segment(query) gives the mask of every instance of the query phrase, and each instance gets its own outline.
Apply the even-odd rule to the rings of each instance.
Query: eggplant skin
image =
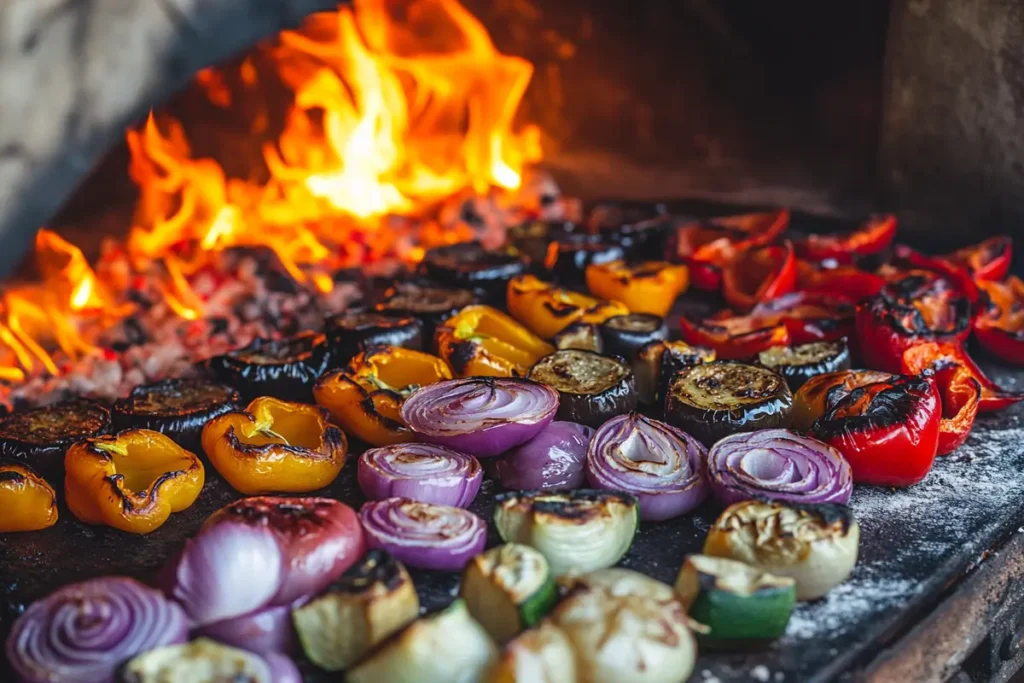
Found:
[[[471,289],[478,289],[484,292],[488,303],[499,306],[504,303],[508,282],[511,278],[526,273],[526,264],[510,249],[487,250],[478,242],[464,242],[432,249],[427,252],[420,266],[422,273],[431,280],[447,287]]]
[[[762,352],[758,355],[758,363],[778,373],[783,376],[792,392],[796,392],[802,385],[815,376],[851,369],[851,354],[844,339],[833,342],[814,342],[794,347],[774,347]]]
[[[784,379],[778,374],[766,368],[736,362],[716,361],[683,369],[676,376],[669,387],[665,403],[665,417],[667,422],[687,432],[709,447],[721,438],[735,433],[788,427],[792,418],[793,396]]]
[[[409,282],[402,282],[385,291],[384,300],[376,305],[376,311],[393,316],[411,316],[416,318],[423,324],[422,334],[425,339],[434,339],[435,328],[459,310],[468,306],[481,303],[484,297],[482,292],[467,289],[438,287],[428,284]]]
[[[577,349],[563,349],[537,360],[527,377],[545,383],[559,392],[559,405],[556,419],[573,422],[596,428],[612,417],[634,411],[637,405],[637,395],[632,369],[619,357],[605,356],[589,351]],[[594,367],[601,372],[597,375],[592,374]],[[588,385],[600,383],[592,389]]]
[[[657,315],[645,313],[632,313],[624,316],[615,316],[602,323],[600,329],[602,339],[608,353],[621,356],[630,361],[634,360],[643,347],[653,342],[664,341],[668,339],[668,331],[664,319]]]
[[[258,338],[246,347],[211,359],[207,362],[208,367],[220,381],[238,390],[243,400],[247,402],[259,396],[271,396],[286,400],[309,403],[313,403],[312,389],[317,379],[330,365],[330,354],[328,354],[324,335],[312,332],[306,332],[283,340],[270,340]]]
[[[115,402],[111,410],[113,427],[116,432],[126,429],[147,429],[164,433],[183,446],[198,446],[203,428],[208,421],[224,413],[239,408],[241,401],[239,393],[231,387],[201,379],[168,379],[158,382],[135,387],[128,396]]]
[[[330,355],[331,365],[335,367],[343,366],[356,355],[370,346],[381,344],[423,351],[423,324],[413,316],[405,315],[389,315],[375,312],[359,311],[350,311],[326,318],[324,330]]]
[[[81,439],[109,433],[111,428],[111,415],[109,409],[97,401],[86,399],[76,399],[42,407],[16,411],[0,419],[0,460],[8,460],[25,464],[35,470],[52,485],[59,485],[64,479],[64,457],[66,449],[73,443]]]

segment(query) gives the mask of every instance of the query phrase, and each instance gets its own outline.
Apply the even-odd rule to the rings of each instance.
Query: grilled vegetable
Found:
[[[617,316],[607,319],[600,327],[600,336],[609,354],[621,356],[631,362],[635,359],[642,348],[649,344],[667,340],[668,331],[663,318],[649,313],[632,313],[624,316]]]
[[[557,349],[578,349],[602,353],[604,344],[599,326],[593,323],[577,322],[567,326],[552,339]]]
[[[909,348],[904,354],[904,369],[909,374],[927,378],[934,384],[939,396],[942,410],[939,427],[937,455],[950,454],[967,440],[980,407],[983,394],[983,387],[970,368],[960,363],[932,355],[937,345],[924,344]]]
[[[58,516],[56,501],[56,494],[53,487],[27,466],[19,464],[0,464],[0,509],[4,510],[0,518],[0,533],[8,532],[40,530],[51,526],[56,523]]]
[[[1012,240],[1009,236],[1003,235],[987,239],[977,244],[965,247],[941,258],[954,265],[966,269],[978,284],[984,282],[998,282],[1003,280],[1009,271],[1012,255]]]
[[[323,406],[346,432],[373,446],[380,446],[411,441],[416,437],[401,418],[400,409],[406,397],[421,386],[452,378],[452,373],[446,362],[438,357],[418,351],[393,346],[371,346],[356,356],[345,369],[331,370],[320,377],[314,386],[313,394],[318,405]]]
[[[886,280],[876,273],[862,270],[856,266],[846,265],[830,268],[823,267],[819,264],[798,259],[797,266],[797,291],[817,294],[844,300],[851,304],[855,304],[865,298],[876,296],[886,284]]]
[[[481,679],[497,657],[497,650],[487,633],[470,615],[463,600],[458,599],[438,613],[420,618],[372,652],[368,657],[347,672],[346,679],[348,683],[471,683]]]
[[[26,464],[53,484],[58,486],[64,479],[64,457],[66,449],[75,442],[85,438],[96,437],[109,431],[111,419],[109,411],[102,405],[91,400],[79,399],[26,410],[20,410],[0,418],[0,457]]]
[[[646,345],[639,350],[633,365],[639,403],[649,406],[663,406],[669,384],[678,372],[687,367],[713,361],[717,358],[715,352],[708,348],[692,346],[682,341],[655,341]]]
[[[795,242],[796,253],[802,258],[812,261],[840,264],[858,264],[870,258],[879,256],[890,247],[895,237],[897,224],[895,216],[890,215],[873,216],[854,231],[846,233],[817,235],[813,234]]]
[[[575,655],[570,641],[563,632],[549,621],[543,621],[536,627],[522,633],[506,645],[500,654],[497,663],[485,679],[485,683],[578,683],[575,662]]]
[[[580,488],[585,482],[584,465],[588,444],[594,432],[590,427],[571,422],[552,421],[538,435],[494,461],[497,478],[506,489],[535,489]]]
[[[676,257],[689,266],[691,280],[694,286],[705,291],[719,291],[722,281],[722,270],[732,262],[736,255],[748,249],[768,244],[785,230],[789,222],[790,215],[788,209],[774,212],[755,213],[716,218],[682,225],[677,230],[673,244]]]
[[[751,310],[759,303],[772,300],[790,292],[795,288],[797,271],[795,255],[791,244],[787,239],[782,246],[771,245],[748,250],[738,254],[722,271],[722,292],[726,301],[734,310],[746,312]]]
[[[593,266],[599,266],[623,259],[625,254],[624,248],[620,244],[604,241],[600,235],[585,233],[568,233],[549,243],[543,263],[547,275],[566,287],[582,289],[586,286],[586,271]]]
[[[917,375],[928,367],[956,364],[966,368],[978,382],[981,388],[981,395],[978,407],[979,412],[990,412],[1003,409],[1024,399],[1024,391],[1009,391],[1002,388],[986,375],[970,357],[961,345],[940,343],[923,342],[913,346],[904,352],[901,367],[905,374]]]
[[[427,251],[421,264],[421,268],[425,275],[434,281],[446,287],[483,290],[489,304],[496,305],[503,305],[508,279],[524,273],[526,264],[510,249],[487,250],[478,242],[466,242],[435,248]]]
[[[468,306],[437,328],[436,341],[439,354],[450,366],[457,377],[483,376],[525,376],[537,359],[554,351],[552,346],[535,335],[506,314],[487,306]]]
[[[619,358],[604,356],[589,351],[575,350],[561,350],[540,359],[531,369],[527,377],[538,382],[542,382],[558,391],[559,397],[557,419],[576,422],[593,427],[599,426],[610,418],[636,409],[637,397],[631,368]]]
[[[795,580],[789,577],[779,577],[738,561],[703,555],[691,555],[686,558],[678,576],[675,587],[684,607],[692,619],[708,627],[708,632],[697,636],[699,643],[715,646],[759,646],[782,637],[796,601]]]
[[[551,339],[569,325],[576,322],[601,323],[611,317],[630,313],[624,304],[614,301],[604,301],[576,292],[556,287],[531,275],[515,277],[509,282],[507,304],[511,315],[543,339]]]
[[[845,395],[857,388],[880,382],[890,382],[896,378],[893,374],[869,370],[842,370],[816,376],[806,381],[794,395],[794,404],[792,426],[797,431],[806,432],[811,429],[815,421],[826,412],[830,396]]]
[[[236,490],[247,495],[275,492],[308,492],[327,486],[336,478],[344,463],[347,453],[347,440],[344,432],[329,423],[326,411],[316,406],[263,397],[252,400],[244,411],[230,411],[208,422],[202,433],[203,449],[216,469]]]
[[[112,410],[113,426],[115,430],[135,428],[162,432],[185,446],[199,448],[202,428],[210,419],[238,407],[240,400],[238,392],[229,387],[200,379],[167,379],[159,382],[135,387],[127,397],[114,402]]]
[[[557,599],[556,585],[548,562],[540,552],[529,546],[510,543],[489,550],[473,558],[463,572],[459,595],[465,602],[470,613],[499,645],[505,644],[522,631],[535,625],[554,605]]]
[[[396,316],[412,316],[421,321],[425,338],[433,339],[435,328],[449,318],[457,311],[468,306],[481,303],[482,298],[481,294],[467,289],[454,289],[405,282],[395,285],[386,292],[383,300],[376,307],[379,312]]]
[[[602,202],[592,208],[588,214],[586,223],[588,230],[601,235],[603,240],[621,245],[626,250],[627,258],[638,259],[663,258],[666,251],[667,243],[673,222],[667,207],[661,203],[639,202]]]
[[[575,243],[593,238],[583,234],[573,237],[577,233],[581,232],[580,227],[569,221],[549,221],[535,220],[512,226],[507,232],[506,237],[512,251],[520,256],[533,270],[542,271],[547,257],[550,245],[561,240],[567,242],[575,239]]]
[[[780,577],[790,577],[796,581],[796,600],[813,600],[823,596],[834,587],[848,578],[857,560],[859,536],[859,527],[848,507],[837,504],[819,504],[809,505],[752,500],[734,504],[724,511],[709,531],[704,548],[704,555],[734,559]]]
[[[412,567],[442,571],[458,571],[463,569],[473,556],[483,551],[486,541],[486,523],[478,516],[462,508],[420,502],[406,498],[395,497],[363,504],[359,514],[369,547],[387,550],[398,560]]]
[[[332,363],[340,367],[362,351],[372,346],[383,345],[419,350],[424,350],[422,323],[413,316],[395,316],[363,311],[350,311],[327,318],[325,322],[325,332]]]
[[[540,551],[547,559],[555,576],[573,572],[585,572],[610,566],[620,560],[631,545],[639,520],[637,499],[633,495],[609,491],[580,489],[571,491],[528,491],[503,493],[497,496],[494,519],[498,531],[503,541],[528,544]]]
[[[692,435],[708,446],[725,436],[739,432],[788,427],[791,420],[793,397],[782,376],[766,368],[735,362],[716,361],[686,368],[677,374],[669,387],[665,407],[666,421]]]
[[[807,381],[813,377],[851,368],[850,352],[844,340],[816,342],[789,347],[785,346],[773,347],[760,352],[757,359],[760,365],[767,367],[784,377],[790,389],[795,392]]]
[[[205,482],[205,470],[197,456],[179,446],[165,435],[151,430],[140,429],[122,431],[116,435],[95,437],[78,442],[69,448],[65,460],[65,498],[69,509],[76,518],[88,524],[104,524],[131,533],[150,533],[165,523],[171,514],[187,509],[195,502]]]
[[[373,647],[418,617],[419,613],[419,599],[408,573],[391,555],[381,550],[370,550],[365,556],[320,594],[291,612],[304,653],[314,664],[328,671],[340,671],[348,668],[360,659]]]
[[[219,380],[239,391],[243,400],[250,401],[259,396],[270,396],[291,401],[312,402],[312,388],[316,380],[328,367],[329,359],[324,335],[311,332],[305,332],[283,340],[270,340],[258,338],[244,348],[210,359],[209,366]]]
[[[663,261],[649,261],[630,266],[624,261],[619,260],[603,264],[590,265],[586,271],[586,282],[588,290],[595,296],[603,299],[621,301],[633,313],[642,313],[662,317],[668,314],[678,296],[687,289],[689,281],[687,266],[671,264]]]
[[[241,649],[227,646],[207,638],[199,638],[187,644],[160,647],[136,656],[124,666],[122,676],[122,683],[301,683],[302,678],[294,663],[286,655],[274,654],[263,656]]]
[[[974,324],[974,334],[980,345],[987,351],[1003,361],[1016,365],[1024,365],[1024,285],[1024,281],[1014,275],[1003,282],[983,281],[978,284],[987,295],[987,300],[981,314]]]
[[[478,460],[472,456],[429,443],[408,443],[369,449],[359,456],[357,478],[361,490],[368,500],[381,500],[394,497],[410,498],[417,501],[457,507],[468,507],[480,489],[482,478],[482,469]]]

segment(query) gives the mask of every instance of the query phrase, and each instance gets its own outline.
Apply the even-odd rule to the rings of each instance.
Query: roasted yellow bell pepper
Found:
[[[249,496],[275,492],[298,493],[313,491],[329,485],[337,476],[344,464],[347,453],[347,440],[343,431],[329,423],[326,411],[317,406],[285,401],[270,397],[259,397],[250,402],[245,411],[230,411],[210,420],[202,431],[202,448],[218,472],[238,491]]]
[[[30,531],[43,529],[52,526],[58,519],[55,490],[48,483],[29,467],[18,464],[0,465],[0,514],[0,532]]]
[[[661,261],[648,261],[632,266],[619,259],[605,264],[590,264],[586,270],[586,281],[588,289],[596,297],[623,302],[632,313],[647,313],[665,317],[678,296],[685,291],[689,283],[688,267]]]
[[[511,376],[526,376],[530,368],[539,358],[554,352],[554,347],[541,339],[528,329],[509,316],[489,306],[475,305],[464,308],[436,329],[435,340],[439,354],[451,367],[457,377],[484,376],[506,377]]]
[[[316,403],[327,409],[340,426],[348,433],[373,446],[380,446],[411,441],[416,437],[400,417],[400,408],[406,397],[419,387],[452,378],[452,371],[444,360],[426,353],[400,347],[374,346],[355,356],[346,368],[331,371],[320,377],[313,390]]]
[[[543,281],[532,275],[523,275],[510,279],[507,292],[507,307],[512,316],[543,339],[551,339],[566,327],[574,322],[600,323],[614,316],[629,314],[629,309],[619,301],[600,300],[584,294],[563,289]]]
[[[145,429],[131,429],[114,435],[100,436],[76,442],[68,450],[65,457],[65,495],[68,508],[80,520],[88,524],[104,524],[131,533],[147,534],[162,526],[172,513],[187,509],[195,502],[205,482],[205,469],[195,454],[184,449],[162,433]]]

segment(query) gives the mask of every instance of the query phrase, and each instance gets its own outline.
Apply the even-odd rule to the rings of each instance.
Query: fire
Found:
[[[141,190],[133,223],[123,247],[137,273],[159,273],[158,288],[168,307],[186,321],[203,317],[205,300],[193,290],[189,279],[227,249],[240,246],[268,248],[292,277],[324,294],[331,291],[333,270],[385,255],[416,261],[432,245],[451,238],[430,223],[430,215],[442,201],[457,194],[515,190],[520,186],[524,167],[540,159],[539,131],[531,125],[515,131],[515,116],[534,69],[527,60],[499,53],[483,25],[455,0],[414,0],[406,4],[380,0],[356,0],[353,6],[310,16],[299,30],[283,32],[273,44],[263,47],[273,58],[278,78],[293,92],[293,102],[277,140],[262,150],[268,176],[264,182],[228,177],[217,160],[193,157],[183,126],[173,119],[151,115],[139,129],[127,131],[131,177]],[[90,340],[133,310],[125,295],[125,278],[97,274],[79,250],[48,230],[39,230],[36,251],[40,282],[4,291],[0,309],[0,380],[17,381],[40,372],[60,373],[51,351],[59,348],[70,359],[100,351]],[[232,106],[232,95],[216,68],[199,72],[197,81],[217,107]],[[391,234],[395,216],[419,217],[428,226],[413,241]],[[240,74],[247,87],[255,87],[261,77],[247,58]]]

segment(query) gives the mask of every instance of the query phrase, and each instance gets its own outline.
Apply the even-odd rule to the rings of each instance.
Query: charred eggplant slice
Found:
[[[544,261],[544,268],[559,283],[570,288],[586,292],[586,268],[592,264],[601,265],[624,258],[625,252],[622,246],[615,243],[603,241],[599,235],[572,233],[550,243]]]
[[[600,202],[591,208],[587,218],[587,226],[591,232],[599,233],[606,241],[619,244],[625,249],[627,257],[634,259],[648,259],[659,260],[665,258],[666,249],[672,223],[672,218],[666,205],[661,203],[633,202],[609,202]]]
[[[693,346],[682,341],[653,341],[643,346],[636,355],[633,365],[639,403],[644,405],[662,408],[669,384],[676,374],[685,368],[713,361],[717,358],[713,349],[697,346]]]
[[[814,342],[791,347],[780,346],[767,349],[758,353],[758,361],[760,365],[770,368],[784,377],[791,390],[795,392],[808,380],[818,375],[850,369],[851,365],[850,352],[844,339],[831,342]]]
[[[407,282],[398,284],[386,291],[383,301],[376,305],[378,312],[394,316],[413,316],[421,322],[425,338],[432,339],[436,327],[464,307],[480,303],[483,298],[481,293],[467,289],[455,289]]]
[[[426,277],[442,285],[453,288],[478,289],[484,292],[489,304],[501,306],[504,301],[508,280],[525,272],[526,264],[510,249],[487,250],[478,242],[466,242],[432,249],[427,252],[420,267]]]
[[[632,362],[643,347],[650,343],[667,340],[668,332],[664,319],[657,315],[646,313],[631,313],[626,315],[612,317],[601,324],[600,333],[605,348],[608,353],[620,356]]]
[[[261,396],[271,396],[285,400],[313,403],[312,389],[317,379],[329,366],[329,356],[324,335],[312,332],[305,332],[283,340],[256,339],[248,346],[209,360],[209,366],[220,381],[237,389],[245,402]]]
[[[620,358],[601,355],[590,351],[574,349],[564,349],[544,357],[534,364],[527,376],[531,379],[546,384],[559,391],[559,406],[556,419],[597,427],[612,417],[630,412],[636,408],[637,399],[632,369]]]
[[[783,377],[767,368],[737,362],[718,361],[682,369],[669,385],[665,408],[666,421],[689,433],[709,447],[726,435],[763,429],[788,427],[792,419],[793,397]]]
[[[111,425],[110,411],[100,403],[85,399],[77,399],[40,407],[17,411],[0,419],[0,458],[8,459],[28,465],[52,484],[61,483],[64,478],[63,462],[66,449],[73,443],[79,440],[108,433]]]
[[[571,240],[573,235],[581,233],[581,228],[572,222],[562,221],[531,221],[511,227],[506,235],[511,251],[516,254],[531,268],[542,271],[548,251],[549,245],[554,242]]]
[[[239,407],[241,399],[238,392],[230,387],[203,379],[168,379],[158,382],[139,386],[133,389],[127,398],[120,399],[112,405],[112,420],[115,431],[130,429],[148,429],[164,433],[182,445],[198,445],[203,427],[210,419]]]
[[[348,311],[325,319],[325,331],[327,343],[333,366],[342,366],[359,353],[373,345],[384,345],[400,347],[416,350],[423,350],[423,332],[422,323],[416,318],[410,315],[401,316],[387,315],[372,311]]]

